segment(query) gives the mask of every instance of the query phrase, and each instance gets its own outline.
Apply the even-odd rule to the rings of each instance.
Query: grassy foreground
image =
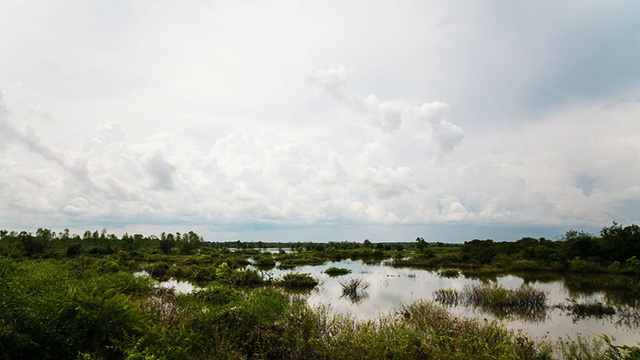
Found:
[[[84,258],[16,261],[0,257],[0,359],[317,359],[640,359],[640,349],[615,346],[607,340],[567,339],[556,342],[533,342],[523,335],[506,329],[501,324],[453,317],[443,308],[428,302],[416,302],[374,321],[359,321],[351,317],[332,315],[327,308],[312,308],[294,295],[289,295],[278,281],[247,282],[254,286],[239,285],[223,280],[247,276],[223,267],[202,290],[189,294],[180,294],[153,287],[150,278],[135,276],[125,270],[127,264],[116,259],[88,259]]]

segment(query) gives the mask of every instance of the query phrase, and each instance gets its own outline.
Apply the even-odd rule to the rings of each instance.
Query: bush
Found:
[[[442,277],[451,278],[456,278],[460,276],[460,274],[461,274],[459,269],[453,269],[449,268],[451,269],[443,269],[438,272],[438,275]]]
[[[266,282],[261,275],[256,270],[246,269],[242,269],[238,270],[234,270],[230,273],[228,275],[222,276],[219,280],[225,283],[238,286],[257,286],[262,285]]]
[[[332,277],[335,277],[350,274],[351,270],[344,268],[333,267],[329,267],[323,272]]]
[[[277,284],[284,287],[295,288],[303,288],[314,287],[318,285],[318,281],[309,274],[293,273],[288,273],[283,275],[281,279],[277,283]]]
[[[532,260],[517,260],[512,263],[511,270],[532,271],[541,271],[546,269],[543,265],[536,261]]]

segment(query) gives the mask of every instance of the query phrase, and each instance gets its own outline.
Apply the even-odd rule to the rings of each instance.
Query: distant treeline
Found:
[[[327,249],[350,250],[358,249],[401,250],[415,246],[414,242],[389,242],[373,243],[366,238],[363,242],[343,241],[332,241],[324,243],[314,242],[301,242],[225,241],[213,242],[205,241],[203,237],[192,231],[185,233],[163,233],[159,236],[154,235],[132,234],[125,233],[120,237],[103,229],[99,231],[86,230],[82,236],[70,233],[68,229],[58,232],[43,228],[39,228],[35,232],[0,230],[0,255],[13,256],[41,256],[48,253],[60,253],[61,248],[69,255],[84,253],[91,254],[112,254],[119,250],[131,251],[146,250],[156,251],[166,254],[193,254],[199,249],[291,249],[295,251],[323,251]],[[459,246],[459,244],[446,244],[438,242],[432,246]]]
[[[495,242],[491,240],[473,240],[464,243],[461,250],[461,261],[477,263],[481,265],[490,264],[502,265],[506,262],[520,261],[525,267],[528,260],[537,264],[554,265],[561,267],[568,265],[573,270],[596,270],[588,268],[595,264],[608,266],[614,268],[623,265],[636,266],[640,265],[640,260],[636,260],[640,255],[640,227],[636,225],[622,226],[614,222],[611,226],[603,228],[598,236],[584,232],[568,231],[561,239],[553,241],[542,238],[538,239],[526,237],[516,241]]]
[[[490,239],[482,240],[476,239],[460,244],[433,243],[419,237],[415,241],[373,243],[367,239],[361,242],[346,241],[321,243],[311,242],[284,242],[242,241],[208,242],[193,231],[182,233],[163,233],[159,235],[125,234],[120,237],[110,233],[105,229],[93,231],[87,230],[82,235],[72,234],[67,230],[60,232],[39,228],[35,232],[0,230],[0,255],[12,257],[38,257],[112,254],[118,251],[184,255],[223,249],[289,249],[296,252],[305,251],[327,254],[347,253],[356,254],[361,258],[371,255],[375,258],[390,256],[395,252],[399,258],[408,256],[414,258],[413,265],[429,265],[464,264],[476,266],[495,266],[499,268],[522,270],[549,269],[583,271],[630,269],[640,268],[640,227],[635,224],[624,226],[614,222],[611,226],[605,227],[597,235],[571,230],[558,240],[526,237],[518,240],[497,242]]]

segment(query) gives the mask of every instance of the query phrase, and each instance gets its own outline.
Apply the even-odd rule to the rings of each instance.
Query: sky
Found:
[[[640,222],[640,2],[559,0],[530,2],[401,0],[393,1],[237,1],[11,0],[0,3],[0,229],[35,231],[39,227],[76,232],[106,228],[109,232],[154,234],[193,230],[209,241],[412,241],[421,236],[428,241],[461,242],[473,239],[515,240],[527,236],[557,239],[570,229],[595,233],[615,221],[624,225]]]

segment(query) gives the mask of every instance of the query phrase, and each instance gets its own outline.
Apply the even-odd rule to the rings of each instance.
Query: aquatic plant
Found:
[[[537,322],[544,320],[547,314],[547,294],[546,292],[527,285],[522,286],[515,290],[507,289],[493,282],[466,286],[462,292],[451,289],[441,289],[434,292],[434,300],[445,305],[457,305],[460,301],[466,305],[476,307],[499,318],[507,318],[513,316],[526,321]]]
[[[460,294],[457,290],[453,289],[439,289],[434,292],[434,300],[440,303],[447,305],[457,305],[460,299]]]
[[[349,299],[353,303],[358,303],[369,297],[367,292],[366,294],[366,290],[370,285],[369,283],[360,278],[352,278],[340,283],[342,290],[342,297]]]
[[[315,287],[319,282],[309,274],[303,273],[285,273],[280,280],[276,281],[276,284],[284,287],[295,288],[302,288]]]
[[[449,268],[445,269],[441,269],[438,273],[439,276],[449,278],[455,278],[459,277],[461,273],[459,269],[452,268]]]
[[[333,266],[328,268],[323,272],[332,277],[346,275],[351,273],[351,270],[344,268],[342,268],[334,267]]]

